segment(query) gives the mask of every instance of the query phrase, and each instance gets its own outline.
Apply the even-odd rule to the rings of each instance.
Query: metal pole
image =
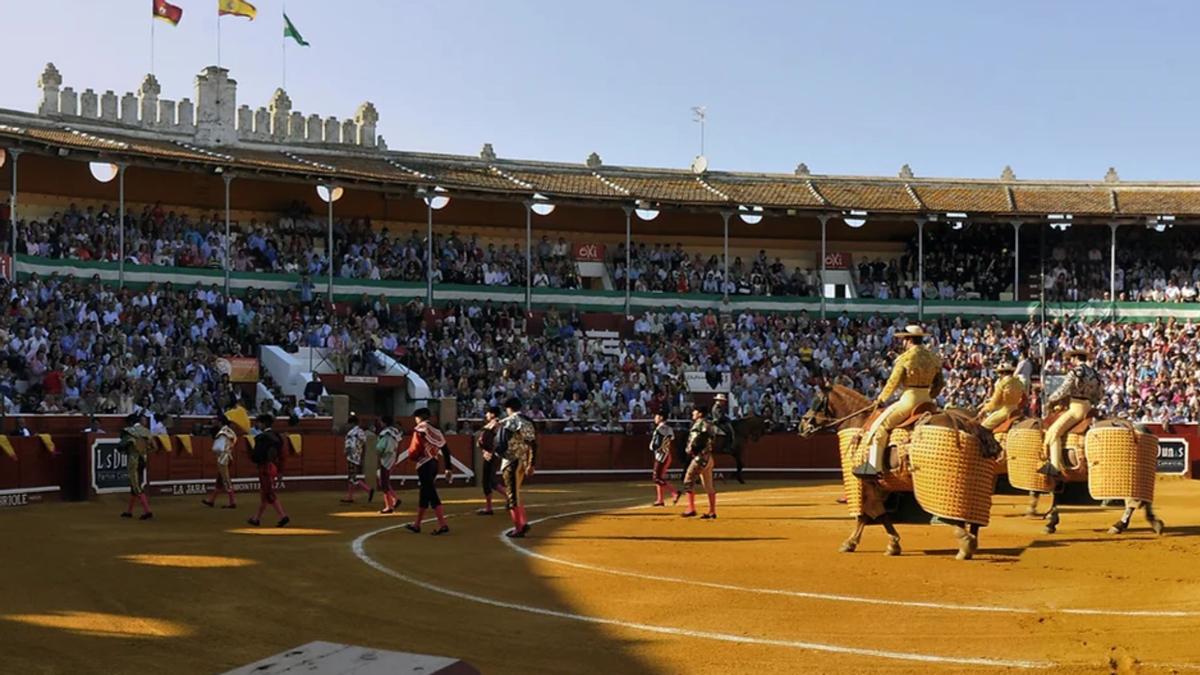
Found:
[[[1111,237],[1110,264],[1110,299],[1114,321],[1116,318],[1116,310],[1117,306],[1116,283],[1115,275],[1116,271],[1116,256],[1117,250],[1116,235],[1119,224],[1115,223],[1110,223]]]
[[[624,271],[625,281],[625,314],[630,316],[631,306],[631,281],[630,277],[631,263],[631,221],[633,208],[628,206],[624,206],[626,230],[625,233],[625,267]]]
[[[433,209],[431,205],[433,197],[431,192],[431,196],[426,198],[427,204],[427,256],[426,260],[427,276],[427,307],[432,307],[433,303]]]
[[[826,271],[827,223],[830,217],[825,214],[819,217],[821,225],[820,275],[818,294],[820,298],[820,317],[823,321],[826,317]]]
[[[335,258],[333,234],[333,196],[334,188],[330,186],[328,190],[329,199],[328,204],[328,225],[327,238],[328,260],[328,274],[327,301],[332,306],[333,300],[334,272],[334,262]]]
[[[12,266],[11,275],[14,282],[17,277],[16,273],[17,219],[18,185],[18,160],[21,150],[9,149],[8,152],[12,160],[12,180],[10,202],[10,220],[11,238],[10,253]]]
[[[918,296],[918,320],[922,322],[924,317],[925,291],[923,284],[924,278],[924,265],[923,230],[925,222],[924,218],[918,218],[916,221],[918,232],[918,285],[920,289]]]
[[[1019,235],[1020,221],[1013,221],[1012,225],[1014,229],[1014,280],[1013,301],[1019,301],[1019,287],[1020,281],[1019,265],[1020,261],[1019,248]]]
[[[224,182],[225,226],[224,255],[225,259],[224,272],[224,283],[226,296],[229,296],[231,288],[231,270],[232,266],[231,253],[231,225],[230,202],[230,184],[234,177],[228,173],[223,173]]]
[[[721,214],[724,224],[723,259],[723,276],[722,285],[723,299],[726,306],[729,302],[729,222],[732,212],[728,211],[722,211]]]
[[[1046,328],[1047,304],[1045,280],[1045,238],[1047,225],[1044,221],[1039,227],[1039,267],[1040,308],[1039,347],[1040,354],[1039,361],[1039,379],[1041,383],[1041,390],[1038,397],[1039,405],[1039,412],[1044,416],[1046,412],[1044,407],[1046,395],[1045,371],[1046,363]]]
[[[119,200],[119,265],[118,269],[119,275],[119,287],[124,288],[125,248],[125,203],[124,184],[125,164],[118,164]]]
[[[531,266],[532,262],[531,247],[532,213],[531,206],[531,202],[526,201],[524,204],[526,213],[526,291],[525,296],[526,300],[525,304],[527,313],[531,312],[532,296],[532,271]]]

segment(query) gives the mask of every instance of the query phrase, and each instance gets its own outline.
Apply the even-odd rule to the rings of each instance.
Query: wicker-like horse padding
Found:
[[[863,507],[863,487],[860,479],[851,473],[854,467],[860,463],[859,438],[865,434],[864,430],[859,428],[841,429],[837,432],[840,452],[844,490],[847,498],[847,505],[852,516],[856,517],[862,513]]]
[[[979,440],[969,432],[924,423],[914,430],[910,450],[915,497],[921,507],[930,513],[944,519],[962,521],[983,526],[989,523],[995,479],[995,461],[983,456]]]
[[[878,480],[880,487],[889,492],[905,492],[913,490],[913,484],[908,462],[909,446],[911,439],[911,431],[907,428],[899,428],[891,430],[888,443],[893,448],[889,451],[895,455],[885,453],[885,466],[880,468],[882,472]],[[896,464],[896,468],[892,469],[891,464]]]
[[[1119,426],[1109,426],[1091,429],[1086,436],[1089,492],[1094,499],[1134,499],[1152,503],[1154,496],[1157,466],[1158,442],[1156,437]]]
[[[1013,428],[1008,431],[1006,448],[1008,479],[1013,487],[1022,490],[1047,493],[1053,491],[1054,483],[1050,477],[1037,472],[1045,463],[1047,458],[1043,444],[1043,431],[1038,428]]]
[[[1008,431],[993,434],[996,441],[1002,450],[1002,454],[994,460],[996,464],[996,475],[1002,475],[1007,473],[1006,449],[1007,437]]]
[[[863,513],[863,489],[861,479],[851,473],[856,466],[866,461],[869,448],[865,442],[868,430],[857,428],[838,430],[839,450],[841,455],[843,482],[851,514],[856,516]],[[886,456],[889,466],[894,463],[898,464],[897,468],[882,467],[877,482],[878,486],[886,492],[911,492],[913,488],[912,476],[909,470],[908,449],[911,436],[909,429],[893,429],[889,437],[889,445],[895,445]]]

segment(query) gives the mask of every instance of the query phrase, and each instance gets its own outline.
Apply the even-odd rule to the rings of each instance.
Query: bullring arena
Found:
[[[722,492],[721,519],[711,523],[680,520],[675,512],[645,506],[648,483],[554,484],[529,490],[535,537],[519,543],[502,540],[502,527],[474,515],[474,490],[448,490],[453,537],[419,540],[364,508],[343,511],[320,493],[289,495],[295,529],[252,530],[236,516],[196,508],[195,499],[165,499],[149,527],[112,528],[118,500],[38,507],[4,514],[5,530],[24,543],[5,556],[5,659],[14,672],[65,672],[104,662],[114,672],[146,671],[168,660],[178,672],[218,672],[315,639],[456,656],[489,673],[798,671],[904,672],[1030,669],[1063,672],[1188,672],[1196,656],[1191,637],[1200,621],[1196,582],[1181,561],[1195,555],[1196,487],[1188,481],[1164,482],[1159,503],[1171,529],[1160,538],[1141,527],[1114,538],[1104,533],[1113,512],[1094,508],[1071,509],[1070,527],[1050,538],[1020,514],[1023,499],[1001,498],[976,561],[956,563],[943,526],[902,526],[906,553],[897,559],[883,557],[883,535],[875,533],[854,556],[835,554],[849,524],[835,484],[815,481],[756,481],[748,488]]]
[[[0,487],[0,673],[766,673],[958,672],[1177,673],[1200,671],[1200,485],[1200,182],[1124,180],[1113,167],[1099,180],[1034,180],[1005,167],[997,179],[919,176],[907,163],[889,177],[717,169],[702,152],[685,168],[622,166],[593,153],[572,162],[511,159],[487,142],[473,155],[389,149],[375,102],[365,101],[339,119],[280,88],[255,108],[228,66],[207,66],[187,85],[148,73],[132,92],[75,82],[46,62],[32,111],[0,109]],[[245,0],[219,0],[222,21],[264,19]],[[288,48],[312,47],[284,14],[284,81]],[[152,17],[178,27],[184,10],[156,0]]]

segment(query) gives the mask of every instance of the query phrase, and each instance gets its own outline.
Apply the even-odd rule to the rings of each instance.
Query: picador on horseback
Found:
[[[886,408],[875,420],[868,431],[867,440],[870,449],[867,461],[855,468],[852,473],[861,478],[873,478],[879,475],[883,457],[888,444],[890,431],[908,419],[921,405],[931,403],[942,390],[944,383],[940,358],[924,345],[927,334],[921,326],[909,325],[902,331],[895,332],[895,337],[903,339],[907,349],[896,359],[890,376],[875,403],[876,407],[882,407],[898,388],[903,389],[898,400]]]
[[[709,415],[709,419],[716,428],[715,434],[719,437],[725,437],[726,447],[733,447],[736,441],[735,432],[732,422],[728,395],[719,392],[715,397]]]
[[[1049,460],[1038,471],[1049,476],[1059,476],[1062,472],[1064,457],[1064,444],[1065,438],[1070,429],[1087,418],[1093,407],[1100,402],[1103,394],[1103,388],[1099,374],[1088,364],[1089,354],[1085,349],[1070,349],[1064,355],[1073,361],[1073,366],[1060,386],[1047,400],[1047,409],[1052,410],[1063,405],[1067,409],[1058,417],[1045,433],[1044,443]]]
[[[981,425],[988,430],[994,430],[1007,420],[1020,414],[1025,397],[1025,387],[1021,380],[1014,374],[1016,369],[1013,365],[1005,363],[1000,365],[995,368],[996,373],[1000,376],[994,385],[992,395],[980,410],[979,415]]]

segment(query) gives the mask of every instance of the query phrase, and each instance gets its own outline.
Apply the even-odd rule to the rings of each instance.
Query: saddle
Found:
[[[1098,414],[1094,409],[1089,412],[1088,416],[1073,427],[1067,430],[1067,434],[1077,434],[1081,435],[1085,434],[1092,424],[1096,422],[1099,418]],[[1044,420],[1042,424],[1042,429],[1047,429],[1066,411],[1059,411],[1051,415]]]
[[[1018,412],[1013,414],[991,431],[995,435],[1006,433],[1012,428],[1015,423],[1022,419],[1022,415]]]
[[[929,401],[918,404],[908,418],[892,429],[907,429],[913,426],[922,417],[928,413],[935,413],[938,409],[936,403]],[[867,419],[863,425],[863,429],[869,429],[879,416],[883,414],[884,409],[880,408],[873,412]]]

